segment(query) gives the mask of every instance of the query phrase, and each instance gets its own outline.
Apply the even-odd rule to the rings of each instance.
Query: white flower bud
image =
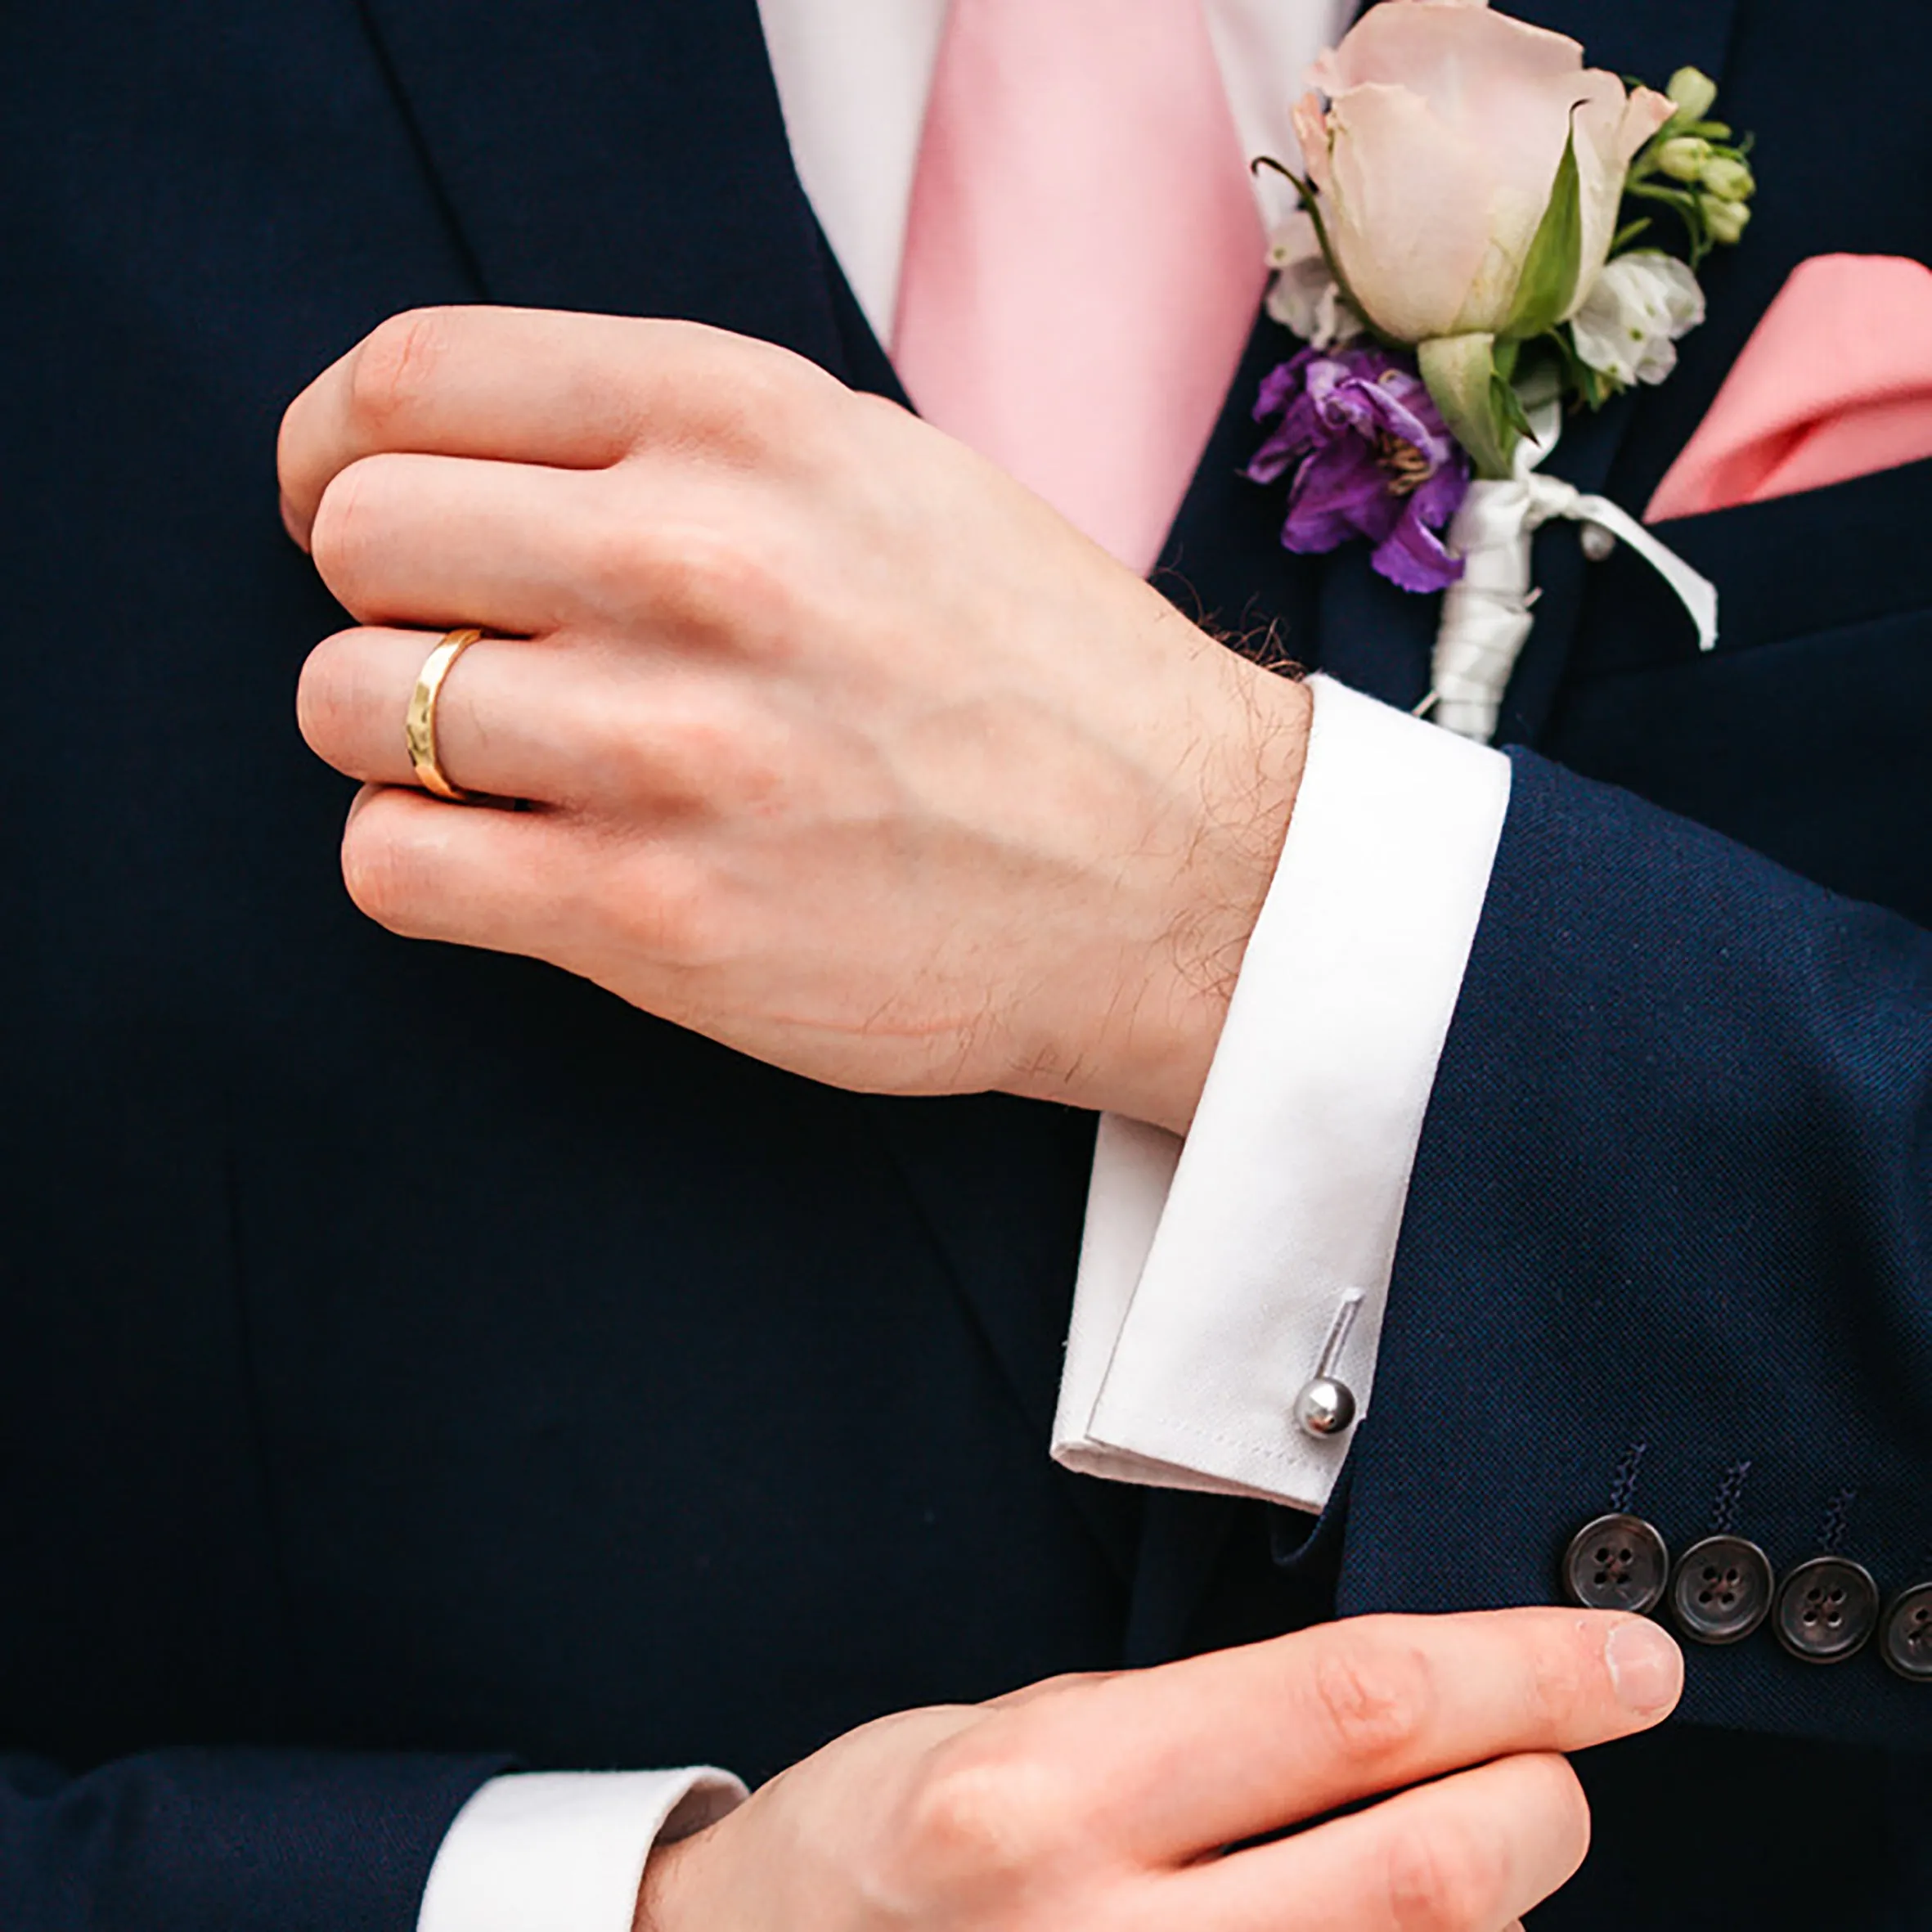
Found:
[[[1662,383],[1677,365],[1675,343],[1705,319],[1705,297],[1695,276],[1686,263],[1659,250],[1642,250],[1615,258],[1607,265],[1572,322],[1576,353],[1587,366],[1623,384]]]
[[[1678,136],[1665,141],[1656,151],[1656,161],[1662,172],[1674,179],[1687,183],[1698,182],[1705,168],[1714,164],[1714,151],[1710,142],[1701,137]]]
[[[1687,125],[1707,119],[1718,96],[1717,83],[1695,67],[1687,66],[1676,71],[1668,84],[1666,93],[1678,110],[1678,119]]]
[[[1725,202],[1741,202],[1747,200],[1755,193],[1755,181],[1749,165],[1741,160],[1715,157],[1702,168],[1697,177],[1699,186],[1709,195]]]
[[[1711,236],[1718,242],[1728,245],[1739,242],[1750,219],[1751,209],[1745,201],[1702,197],[1701,208]]]

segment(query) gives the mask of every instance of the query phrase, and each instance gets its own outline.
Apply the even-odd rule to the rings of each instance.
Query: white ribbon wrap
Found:
[[[1464,575],[1445,591],[1433,659],[1431,692],[1418,711],[1452,732],[1486,744],[1496,730],[1504,690],[1534,624],[1535,592],[1531,580],[1533,533],[1552,519],[1573,520],[1621,540],[1658,571],[1685,605],[1696,627],[1701,650],[1713,649],[1718,637],[1718,592],[1713,585],[1615,504],[1536,470],[1556,446],[1562,426],[1560,409],[1550,405],[1533,413],[1534,436],[1519,443],[1511,481],[1475,481],[1449,529],[1448,546],[1465,560]]]

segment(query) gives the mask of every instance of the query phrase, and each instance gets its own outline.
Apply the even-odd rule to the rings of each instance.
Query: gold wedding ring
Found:
[[[436,718],[438,697],[452,668],[465,651],[483,635],[474,627],[449,631],[430,653],[420,673],[407,707],[404,727],[405,743],[417,783],[435,796],[457,803],[480,803],[485,795],[465,789],[452,782],[441,767],[438,755]]]

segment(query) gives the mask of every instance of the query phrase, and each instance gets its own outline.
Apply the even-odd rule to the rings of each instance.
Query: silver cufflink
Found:
[[[1319,1359],[1314,1374],[1303,1386],[1295,1400],[1295,1421],[1305,1433],[1317,1438],[1331,1438],[1347,1431],[1356,1418],[1358,1404],[1353,1391],[1332,1373],[1344,1350],[1364,1301],[1363,1292],[1352,1288],[1345,1294]]]

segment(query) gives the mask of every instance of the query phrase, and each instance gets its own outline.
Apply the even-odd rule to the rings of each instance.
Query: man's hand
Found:
[[[816,1079],[903,1093],[1004,1089],[1187,1126],[1288,820],[1306,739],[1307,694],[1228,652],[997,470],[893,406],[854,393],[788,353],[691,325],[474,308],[424,312],[385,324],[291,405],[280,448],[286,519],[360,627],[325,641],[303,676],[300,721],[319,754],[369,784],[350,815],[344,869],[357,904],[397,932],[544,957],[674,1021]],[[460,786],[532,805],[521,813],[444,804],[411,789],[402,725],[412,685],[438,633],[464,625],[492,631],[452,671],[438,708],[441,761]]]
[[[1143,1673],[1054,1681],[984,1707],[913,1711],[860,1728],[782,1775],[724,1821],[652,1858],[639,1904],[637,1932],[1498,1932],[1566,1882],[1588,1847],[1588,1814],[1578,1782],[1560,1755],[1653,1725],[1677,1700],[1682,1660],[1660,1628],[1633,1618],[1530,1610],[1459,1616],[1356,1620]],[[1225,1850],[1391,1790],[1401,1795],[1283,1840]]]

